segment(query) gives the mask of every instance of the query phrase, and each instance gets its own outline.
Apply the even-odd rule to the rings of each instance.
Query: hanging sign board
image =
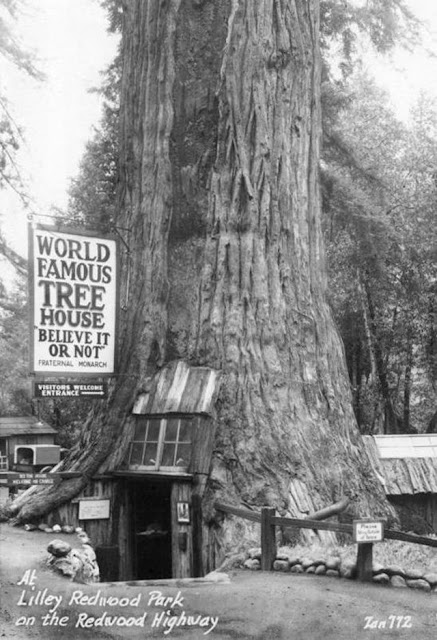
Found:
[[[109,519],[110,515],[110,499],[88,499],[79,499],[79,511],[78,520],[86,520]]]
[[[8,486],[18,486],[53,485],[57,484],[61,482],[60,476],[52,473],[10,473],[8,476]]]
[[[354,542],[362,543],[373,542],[378,542],[384,539],[384,520],[353,520],[353,538]]]
[[[108,387],[106,382],[63,383],[34,382],[33,387],[33,398],[65,398],[69,397],[78,398],[88,398],[103,399],[107,397]]]
[[[82,232],[66,230],[61,231],[52,227],[40,225],[29,225],[29,236],[31,372],[41,376],[68,376],[87,375],[100,376],[113,374],[115,369],[115,349],[117,317],[117,240],[107,237],[100,237]]]

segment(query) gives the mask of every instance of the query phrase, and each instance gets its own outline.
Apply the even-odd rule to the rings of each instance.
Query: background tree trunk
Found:
[[[165,0],[124,2],[123,69],[121,102],[120,209],[117,225],[127,246],[122,265],[122,302],[119,373],[106,406],[91,416],[78,446],[68,462],[69,468],[86,471],[84,480],[61,484],[63,493],[46,491],[12,511],[21,519],[70,496],[93,472],[111,470],[123,460],[132,426],[129,417],[137,392],[146,388],[157,368],[176,358],[222,370],[223,380],[217,410],[218,429],[208,496],[277,507],[282,513],[298,513],[292,482],[299,481],[315,510],[349,495],[358,514],[389,513],[383,492],[372,473],[355,424],[342,346],[325,300],[326,281],[320,222],[318,175],[320,124],[320,74],[318,1],[314,0]]]

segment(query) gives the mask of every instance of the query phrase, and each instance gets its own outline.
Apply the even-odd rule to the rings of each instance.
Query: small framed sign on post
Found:
[[[368,518],[368,519],[353,520],[353,540],[358,543],[357,562],[357,579],[361,581],[371,581],[373,576],[373,543],[382,541],[384,538],[384,520],[376,520]]]
[[[187,502],[178,502],[177,505],[177,517],[178,523],[190,523],[190,516],[189,503]]]
[[[353,521],[353,536],[354,542],[361,543],[379,542],[384,539],[384,520],[362,519]]]

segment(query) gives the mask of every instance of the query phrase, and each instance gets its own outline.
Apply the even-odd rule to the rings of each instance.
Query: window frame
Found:
[[[171,414],[163,416],[141,415],[135,416],[135,431],[129,447],[128,466],[129,470],[136,471],[144,471],[158,473],[174,473],[176,472],[187,473],[190,465],[192,453],[193,441],[193,416],[189,415],[183,415]],[[182,466],[174,465],[162,465],[166,444],[175,446],[173,457],[175,463],[179,445],[189,445],[190,449],[189,458],[186,465]],[[156,450],[156,460],[154,465],[144,464],[144,457],[147,445],[156,442],[157,445]],[[151,421],[159,422],[158,440],[147,441],[148,434],[149,425]],[[141,463],[135,465],[131,461],[133,448],[135,444],[142,444]],[[166,441],[168,423],[173,420],[177,422],[177,432],[174,440]],[[142,440],[135,440],[135,432],[138,427],[140,420],[144,422],[144,436]],[[186,421],[189,431],[190,440],[180,440],[181,428]]]

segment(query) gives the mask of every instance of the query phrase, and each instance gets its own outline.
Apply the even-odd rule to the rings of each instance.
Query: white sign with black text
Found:
[[[353,536],[354,542],[362,543],[383,541],[384,537],[384,521],[380,520],[379,521],[371,520],[353,520]]]
[[[112,374],[115,367],[115,349],[117,314],[117,243],[115,239],[98,237],[80,232],[59,231],[53,227],[37,225],[30,226],[29,259],[30,270],[31,330],[31,370],[34,374],[63,376],[90,375],[98,376]]]
[[[109,519],[110,515],[110,499],[92,499],[88,498],[79,500],[79,511],[78,520],[86,520]]]

